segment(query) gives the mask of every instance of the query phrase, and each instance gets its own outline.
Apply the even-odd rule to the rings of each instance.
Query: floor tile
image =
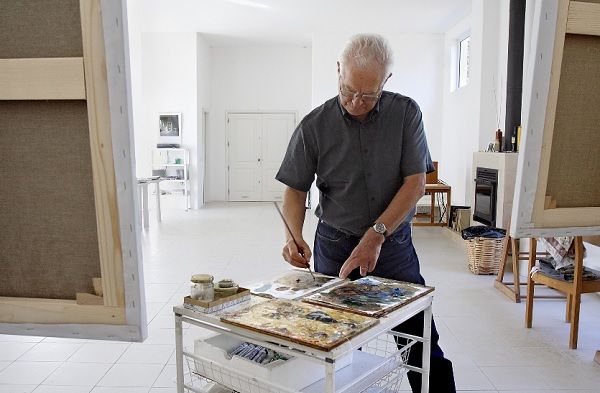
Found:
[[[98,384],[98,386],[129,387],[151,387],[162,371],[163,367],[162,365],[147,364],[115,364]]]
[[[15,361],[1,372],[0,373],[0,384],[9,384],[28,385],[33,384],[37,385],[41,383],[62,364],[59,362],[23,362]]]
[[[144,387],[106,387],[96,386],[90,393],[148,393],[150,388]]]
[[[177,376],[176,369],[175,365],[167,365],[163,370],[153,385],[153,388],[173,388],[177,386],[176,381],[177,381],[176,376]]]
[[[0,383],[0,393],[30,393],[39,385],[1,385]]]
[[[36,343],[18,342],[0,342],[0,361],[9,361],[11,362],[17,359],[25,353],[36,345]]]
[[[93,342],[89,342],[84,344],[66,361],[70,362],[93,363],[115,363],[122,355],[131,344],[129,343],[118,343],[108,344]]]
[[[42,342],[37,344],[18,359],[21,361],[65,361],[83,345],[82,343],[64,343]]]
[[[68,362],[63,364],[42,383],[45,385],[63,385],[86,386],[94,387],[112,366],[111,364],[93,363],[70,363]]]
[[[167,363],[169,359],[175,350],[174,344],[169,345],[153,344],[139,344],[132,344],[120,358],[117,363],[126,363],[149,364],[159,364],[163,365]]]
[[[61,386],[39,385],[32,393],[89,393],[93,387],[89,386]]]

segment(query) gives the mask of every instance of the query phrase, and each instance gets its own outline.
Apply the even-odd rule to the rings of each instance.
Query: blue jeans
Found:
[[[411,226],[404,224],[391,235],[384,242],[374,271],[368,274],[375,276],[425,285],[425,281],[420,272],[419,261],[412,242]],[[314,262],[316,271],[328,275],[337,276],[343,264],[360,241],[360,237],[347,234],[320,221],[317,227],[314,246]],[[445,356],[438,343],[439,338],[434,321],[432,321],[431,340],[431,354],[430,393],[455,393],[455,388],[452,364]],[[424,312],[422,312],[395,327],[396,331],[418,336],[422,336]],[[421,368],[422,360],[422,344],[418,343],[411,348],[408,364]],[[408,377],[413,392],[420,392],[421,386],[421,374],[410,371]],[[359,269],[355,269],[348,277],[352,280],[360,278]]]

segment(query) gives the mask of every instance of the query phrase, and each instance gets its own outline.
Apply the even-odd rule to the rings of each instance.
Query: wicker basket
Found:
[[[470,271],[475,274],[482,275],[487,275],[498,274],[502,257],[503,246],[504,238],[491,238],[477,237],[469,240],[465,240],[466,244],[469,266]]]

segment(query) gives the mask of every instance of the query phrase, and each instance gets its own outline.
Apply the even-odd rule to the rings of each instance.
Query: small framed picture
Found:
[[[159,113],[159,127],[158,144],[161,145],[167,144],[171,145],[181,145],[181,128],[182,124],[181,119],[181,113]]]

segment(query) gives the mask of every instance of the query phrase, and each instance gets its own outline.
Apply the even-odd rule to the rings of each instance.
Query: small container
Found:
[[[191,289],[191,298],[198,300],[209,301],[214,301],[214,285],[213,283],[214,277],[210,275],[206,274],[196,274],[191,277],[192,284]]]
[[[495,147],[497,152],[502,152],[503,150],[503,137],[502,132],[499,128],[496,132],[495,139]]]
[[[234,281],[231,279],[222,279],[217,283],[220,288],[231,288],[235,286],[236,285]]]
[[[215,293],[218,297],[223,297],[235,295],[238,291],[238,285],[231,279],[223,279],[217,283],[214,289]]]

